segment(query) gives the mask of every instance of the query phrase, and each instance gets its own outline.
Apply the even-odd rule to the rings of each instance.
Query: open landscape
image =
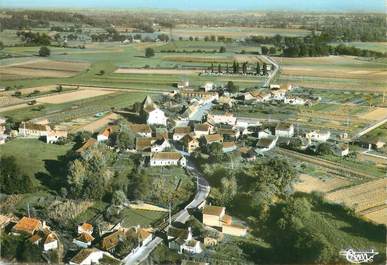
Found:
[[[130,265],[348,264],[366,253],[373,257],[355,263],[385,264],[387,215],[387,49],[385,15],[370,3],[352,3],[348,8],[334,6],[326,1],[278,1],[278,6],[267,0],[256,3],[212,2],[142,1],[136,9],[131,2],[108,1],[105,8],[89,1],[55,3],[43,0],[41,6],[6,0],[0,15],[0,262],[16,264]]]

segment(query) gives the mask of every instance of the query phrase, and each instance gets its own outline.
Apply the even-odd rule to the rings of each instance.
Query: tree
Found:
[[[104,75],[105,73],[105,71],[104,70],[100,70],[99,73],[99,75]]]
[[[329,155],[333,153],[331,148],[329,144],[327,143],[322,143],[318,145],[317,150],[318,151],[316,151],[318,155]]]
[[[244,62],[242,65],[242,70],[243,74],[246,74],[247,72],[247,62]]]
[[[225,53],[226,52],[226,48],[223,46],[221,46],[219,50],[219,53]]]
[[[237,182],[235,176],[232,176],[228,177],[224,177],[221,179],[221,183],[223,198],[223,203],[226,204],[230,202],[235,196],[237,193],[238,188],[237,186]]]
[[[267,75],[267,64],[265,63],[263,63],[263,70],[262,68],[263,72],[263,75]]]
[[[218,162],[222,161],[222,160],[224,156],[223,151],[223,147],[221,143],[213,142],[215,143],[211,143],[208,147],[207,152],[210,157],[210,161],[213,162]]]
[[[257,62],[256,67],[256,74],[259,75],[261,71],[259,62]]]
[[[221,65],[222,64],[218,64],[218,73],[221,73],[222,72]]]
[[[117,205],[123,205],[127,200],[125,193],[121,190],[118,190],[114,191],[114,192],[112,196],[112,204]]]
[[[232,93],[236,93],[239,92],[239,87],[234,84],[233,81],[228,81],[227,86],[228,90]]]
[[[50,55],[50,49],[45,46],[42,46],[39,50],[38,52],[39,56],[44,57],[46,57]]]
[[[30,192],[34,190],[34,185],[31,177],[22,173],[16,162],[16,158],[12,156],[4,156],[0,158],[0,192],[9,194],[18,193],[25,193]]]
[[[276,52],[276,48],[274,47],[270,47],[269,51],[271,55],[274,55]]]
[[[263,55],[267,55],[269,51],[268,47],[264,46],[262,46],[261,49],[261,51]]]
[[[58,85],[56,88],[57,93],[58,92],[62,92],[63,90],[63,89],[62,85]]]
[[[154,56],[155,54],[155,52],[153,48],[148,47],[148,48],[145,49],[145,57],[149,58]]]

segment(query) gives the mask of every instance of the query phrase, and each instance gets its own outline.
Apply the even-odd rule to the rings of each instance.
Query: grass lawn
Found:
[[[139,225],[145,226],[149,225],[158,220],[166,216],[168,214],[161,212],[150,211],[140,210],[135,210],[127,208],[125,208],[122,212],[123,219],[122,224],[123,226],[127,227]]]
[[[23,173],[39,179],[44,185],[54,184],[55,180],[59,180],[64,177],[61,174],[61,169],[63,169],[63,163],[58,160],[59,157],[65,155],[67,151],[71,149],[73,145],[62,145],[48,144],[36,139],[16,139],[5,143],[7,144],[0,145],[0,152],[2,156],[14,156],[18,165]]]

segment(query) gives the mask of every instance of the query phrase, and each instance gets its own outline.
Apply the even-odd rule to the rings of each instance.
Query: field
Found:
[[[387,42],[350,42],[346,43],[334,43],[331,45],[345,44],[343,45],[351,46],[362,49],[385,53],[387,50]]]
[[[365,114],[359,116],[363,119],[374,120],[380,120],[386,117],[387,117],[387,108],[376,108]]]
[[[310,88],[329,89],[336,89],[375,92],[383,92],[387,87],[385,81],[387,77],[387,72],[386,68],[387,64],[386,60],[361,60],[354,57],[346,56],[330,56],[328,57],[304,58],[276,58],[282,67],[280,80],[284,82],[291,82],[297,85]]]
[[[147,226],[160,219],[161,218],[166,216],[166,213],[151,211],[137,210],[126,208],[122,212],[124,217],[122,223],[123,226],[126,227],[141,225],[142,226]]]
[[[3,80],[10,80],[30,78],[55,77],[70,77],[77,74],[86,69],[89,65],[88,63],[74,62],[68,62],[37,59],[38,60],[21,63],[16,63],[3,66],[0,66],[0,72]]]
[[[334,177],[330,177],[320,178],[303,174],[301,174],[299,178],[301,182],[294,184],[294,189],[297,191],[309,193],[313,191],[322,192],[328,192],[351,184],[351,182],[347,180],[340,178]]]
[[[326,199],[338,203],[343,204],[354,209],[358,213],[366,212],[369,215],[373,211],[369,209],[375,208],[379,211],[379,207],[384,206],[387,199],[387,194],[385,190],[387,184],[387,180],[386,178],[368,182],[348,188],[343,189],[326,194]],[[385,219],[383,223],[387,222]]]
[[[129,106],[136,102],[141,101],[145,98],[146,94],[141,92],[137,93],[127,92],[119,92],[117,93],[109,94],[91,98],[69,102],[58,104],[40,104],[44,107],[41,109],[34,106],[11,111],[3,112],[2,115],[12,117],[17,121],[26,120],[38,117],[45,117],[55,124],[71,121],[80,118],[93,116],[97,113],[105,111],[110,111],[112,107],[120,108]]]
[[[119,118],[119,115],[118,115],[114,113],[109,113],[102,118],[91,122],[86,125],[82,126],[80,126],[75,130],[78,131],[89,131],[93,133],[97,131],[103,127],[116,120]]]
[[[153,74],[170,75],[168,74],[175,75],[192,75],[197,74],[201,71],[189,70],[169,69],[148,69],[128,68],[119,68],[113,73],[122,74]]]
[[[179,25],[173,29],[172,34],[174,37],[179,36],[187,38],[191,36],[194,37],[200,37],[202,38],[206,36],[222,36],[234,38],[242,38],[253,35],[256,36],[273,36],[277,34],[288,36],[306,36],[309,32],[308,30],[296,29],[289,29],[267,28],[239,27],[204,27],[188,25]],[[167,29],[164,31],[169,32]]]
[[[42,97],[37,98],[37,102],[41,103],[58,104],[73,101],[85,99],[93,97],[105,95],[109,94],[114,93],[114,91],[94,90],[90,90],[92,89],[86,90],[82,89],[74,92],[65,93],[61,94]]]
[[[34,176],[39,173],[40,174],[47,174],[56,167],[61,165],[57,160],[57,159],[71,149],[72,145],[55,145],[47,144],[41,141],[34,139],[15,139],[11,141],[0,146],[0,154],[5,155],[14,156],[16,159],[16,163],[20,166],[22,173],[27,175]]]

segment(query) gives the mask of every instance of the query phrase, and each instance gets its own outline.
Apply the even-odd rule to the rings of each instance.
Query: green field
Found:
[[[370,50],[378,52],[386,53],[387,51],[387,42],[346,42],[344,43],[332,43],[332,45],[336,45],[343,44],[347,46],[352,46],[361,49]]]
[[[163,217],[166,217],[166,214],[162,212],[149,211],[139,210],[135,210],[127,208],[125,208],[122,212],[123,217],[122,225],[125,227],[138,226],[136,225],[146,226],[150,225]]]
[[[82,100],[59,104],[43,104],[44,108],[40,110],[37,106],[28,107],[1,113],[4,116],[11,117],[17,121],[21,121],[39,117],[46,117],[53,123],[57,123],[65,121],[69,121],[80,117],[91,116],[99,112],[108,111],[113,107],[120,108],[131,106],[133,103],[142,101],[149,92],[140,93],[120,92],[119,93],[115,93]]]
[[[16,162],[20,167],[22,173],[27,175],[34,176],[39,173],[48,174],[57,173],[56,170],[60,170],[61,164],[57,159],[64,155],[72,148],[72,144],[61,145],[51,144],[47,144],[39,140],[33,139],[15,139],[0,146],[0,152],[2,155],[13,156],[16,158]]]

